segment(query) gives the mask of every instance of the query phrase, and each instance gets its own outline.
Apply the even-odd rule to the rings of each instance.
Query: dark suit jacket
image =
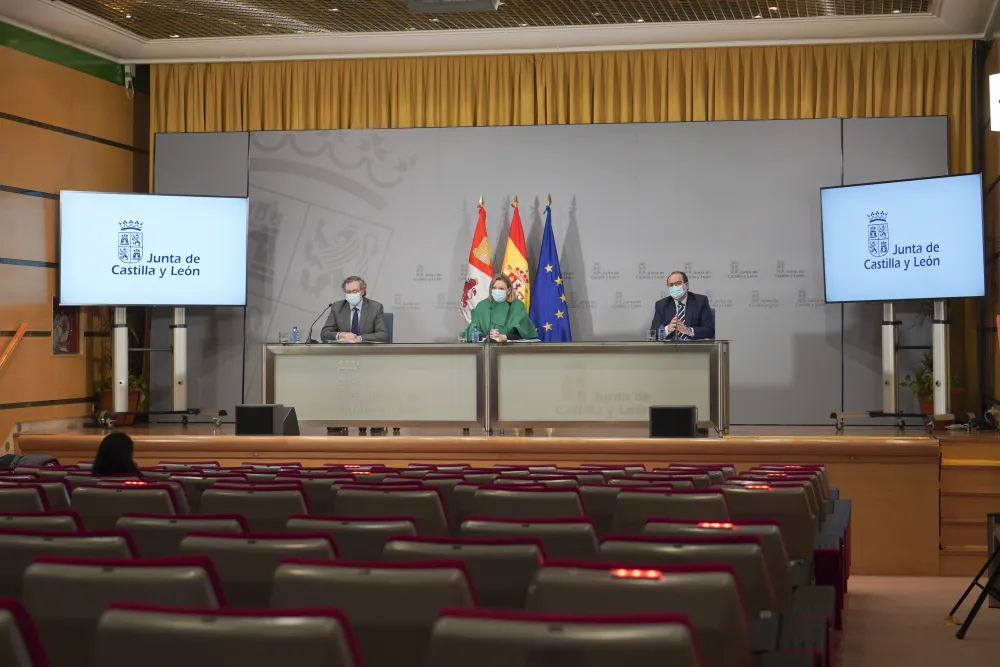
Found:
[[[362,302],[359,323],[359,333],[363,341],[388,342],[388,334],[384,318],[384,309],[382,303],[365,298]],[[332,342],[336,340],[339,332],[351,332],[352,310],[346,299],[333,303],[330,314],[321,332],[320,338],[324,342]]]
[[[685,325],[694,329],[694,335],[689,339],[694,340],[715,339],[715,318],[706,296],[688,292],[686,300]],[[667,297],[656,302],[654,314],[650,329],[657,329],[667,326],[676,314],[675,300],[671,297]],[[674,334],[669,334],[668,339],[673,338]]]

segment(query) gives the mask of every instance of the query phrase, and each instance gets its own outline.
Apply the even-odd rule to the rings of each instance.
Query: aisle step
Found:
[[[973,519],[981,517],[985,519],[985,515],[992,512],[1000,512],[1000,491],[941,491],[940,498],[940,513],[941,519]]]
[[[1000,461],[982,461],[978,460],[958,461],[951,459],[943,459],[941,469],[941,492],[993,492],[1000,493]]]
[[[962,548],[950,548],[941,550],[939,560],[939,576],[973,577],[983,565],[987,557],[987,551],[985,545],[979,547],[969,545]]]
[[[980,543],[986,544],[987,534],[987,522],[985,517],[981,518],[950,518],[941,520],[941,529],[940,540],[942,548],[959,548]]]

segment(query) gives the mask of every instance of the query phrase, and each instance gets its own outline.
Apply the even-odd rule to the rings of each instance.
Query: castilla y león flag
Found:
[[[461,313],[466,322],[471,322],[471,314],[476,305],[489,295],[492,276],[492,257],[486,229],[486,212],[480,202],[478,220],[471,245],[467,275],[464,283],[461,301]]]
[[[511,280],[516,297],[523,301],[527,310],[530,304],[530,293],[529,274],[526,245],[517,199],[516,196],[513,205],[514,211],[502,264],[502,272]]]

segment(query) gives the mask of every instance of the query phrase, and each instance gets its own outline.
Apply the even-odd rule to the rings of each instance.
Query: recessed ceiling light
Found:
[[[636,19],[636,23],[644,23],[644,19],[640,18],[638,19]]]
[[[521,27],[526,27],[529,25],[526,23],[520,23]]]
[[[601,12],[594,12],[591,14],[595,17],[599,17],[602,15]]]
[[[418,28],[410,26],[407,30],[414,31]]]
[[[334,12],[338,12],[339,10],[339,8],[331,8],[327,11]]]
[[[439,22],[439,18],[430,18],[431,22]]]
[[[773,12],[777,12],[778,11],[778,7],[776,6],[770,6],[769,9],[769,11]]]
[[[132,15],[130,14],[126,14],[125,18],[127,19],[131,19],[132,17]]]
[[[894,9],[892,12],[892,13],[897,14],[901,13],[901,10],[897,9]]]
[[[179,35],[177,34],[171,34],[170,37],[173,38],[179,38]]]

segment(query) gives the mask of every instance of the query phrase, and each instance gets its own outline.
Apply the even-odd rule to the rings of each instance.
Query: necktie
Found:
[[[357,308],[352,309],[352,314],[351,333],[355,334],[359,334],[359,312]]]
[[[685,324],[686,305],[684,302],[678,304],[677,316],[678,324]],[[676,339],[680,340],[686,340],[687,338],[685,335],[678,332]]]

